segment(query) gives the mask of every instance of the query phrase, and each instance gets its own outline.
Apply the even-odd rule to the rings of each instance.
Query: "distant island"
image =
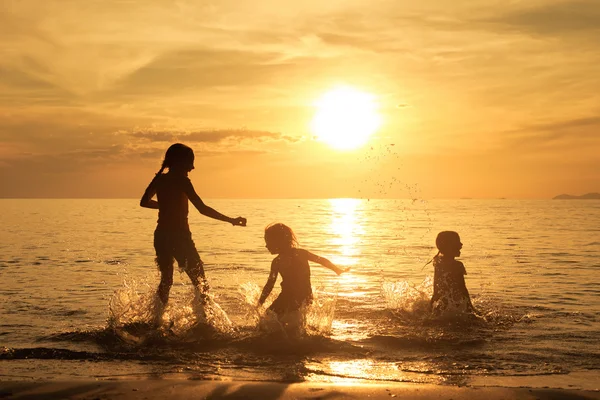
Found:
[[[576,199],[593,200],[600,200],[600,193],[588,193],[580,196],[576,196],[567,194],[563,194],[553,197],[554,200],[559,199],[563,199],[572,200]]]

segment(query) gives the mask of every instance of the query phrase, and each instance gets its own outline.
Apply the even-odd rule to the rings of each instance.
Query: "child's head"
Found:
[[[297,247],[298,243],[294,233],[291,228],[284,224],[280,223],[269,224],[265,229],[265,233],[264,237],[267,249],[273,254],[277,254],[286,249]]]
[[[442,231],[437,235],[436,240],[436,246],[441,254],[445,256],[456,257],[460,256],[460,252],[462,245],[460,238],[457,232],[451,231]]]
[[[189,147],[183,144],[179,143],[175,143],[168,148],[165,154],[165,156],[162,164],[161,171],[166,168],[169,168],[170,170],[177,169],[181,169],[187,172],[191,171],[194,167],[194,154],[193,150]]]

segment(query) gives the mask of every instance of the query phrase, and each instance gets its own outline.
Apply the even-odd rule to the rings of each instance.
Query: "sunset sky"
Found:
[[[3,0],[0,4],[0,197],[140,197],[172,142],[188,143],[196,152],[196,169],[189,175],[202,198],[318,198],[323,197],[498,198],[548,198],[561,193],[582,194],[600,189],[600,1],[395,0],[387,1],[245,1],[67,0],[53,1]],[[363,147],[342,151],[316,139],[311,124],[319,97],[343,85],[376,98],[382,125]]]

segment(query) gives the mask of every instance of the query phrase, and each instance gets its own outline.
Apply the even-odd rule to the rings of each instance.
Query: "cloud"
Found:
[[[173,131],[158,131],[148,130],[132,131],[129,135],[133,137],[147,140],[153,142],[170,142],[183,141],[199,143],[217,143],[222,142],[228,139],[241,140],[249,139],[262,140],[268,139],[277,140],[282,140],[292,142],[298,141],[300,139],[289,136],[286,136],[279,133],[258,130],[236,129],[218,129],[216,130],[207,130],[187,132]]]
[[[263,54],[251,51],[217,50],[202,49],[198,50],[172,51],[160,56],[116,82],[110,94],[134,95],[147,93],[160,94],[182,92],[222,86],[248,86],[265,84],[270,81],[272,77],[284,64],[276,61],[276,54]]]
[[[28,106],[43,104],[58,104],[62,105],[71,104],[74,98],[72,94],[60,86],[55,84],[41,73],[43,67],[35,62],[31,59],[25,59],[26,66],[20,66],[0,65],[0,105],[13,106],[20,104]]]
[[[111,145],[104,147],[89,148],[79,149],[71,149],[60,152],[45,153],[39,154],[22,154],[18,157],[6,160],[0,167],[0,171],[4,169],[7,173],[17,171],[21,174],[35,173],[43,175],[61,173],[83,173],[96,167],[114,163],[114,162],[127,159],[126,152],[126,147],[122,145]]]
[[[109,166],[113,168],[120,165],[123,169],[136,163],[146,165],[151,162],[157,165],[164,156],[167,146],[144,146],[121,144],[116,144],[84,148],[76,148],[44,153],[29,153],[11,154],[7,157],[0,158],[0,172],[7,175],[16,173],[26,176],[56,174],[85,174]],[[268,153],[262,149],[247,149],[243,148],[224,150],[213,150],[194,147],[194,152],[198,160],[203,160],[216,157],[226,158],[231,157],[255,157]],[[224,169],[220,162],[216,164],[211,164],[211,168]]]
[[[496,25],[515,30],[522,31],[538,35],[559,36],[571,34],[593,34],[597,43],[597,35],[600,30],[600,2],[593,0],[579,0],[575,1],[565,1],[549,3],[544,3],[538,6],[525,8],[511,12],[499,17],[487,20]]]
[[[583,149],[582,144],[583,143],[600,145],[600,116],[590,116],[592,117],[578,118],[546,123],[534,124],[507,132],[509,140],[508,147],[513,148],[516,146],[520,148],[542,148],[546,147],[569,148],[573,147]]]
[[[56,45],[43,31],[35,19],[25,13],[20,14],[12,10],[18,8],[19,4],[14,1],[0,2],[0,33],[3,41],[9,41],[14,42],[15,40],[49,44]]]

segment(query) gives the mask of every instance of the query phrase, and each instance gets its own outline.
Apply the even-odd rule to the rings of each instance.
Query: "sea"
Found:
[[[161,310],[155,294],[159,279],[152,242],[158,212],[139,207],[138,199],[0,199],[0,380],[60,380],[159,379],[350,383],[401,382],[464,386],[544,387],[595,390],[600,389],[600,200],[331,199],[205,199],[206,204],[231,217],[247,217],[247,227],[234,226],[202,216],[191,206],[189,220],[193,238],[203,261],[210,286],[209,302],[202,304],[185,274],[176,269],[169,305]],[[291,226],[301,247],[351,270],[339,276],[318,264],[311,264],[314,301],[308,308],[280,321],[256,302],[267,279],[273,257],[264,246],[264,228],[275,221]],[[434,268],[428,262],[436,254],[435,236],[444,229],[458,232],[464,245],[460,259],[466,267],[466,283],[478,315],[451,310],[439,316],[429,310]],[[280,277],[267,304],[279,293]]]

